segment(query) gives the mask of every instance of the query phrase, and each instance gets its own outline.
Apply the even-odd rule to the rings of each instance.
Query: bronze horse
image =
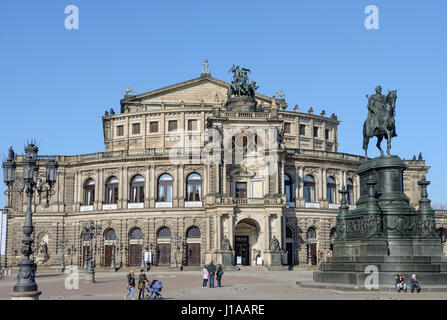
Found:
[[[385,137],[387,140],[387,155],[390,156],[391,143],[391,139],[397,136],[395,129],[395,121],[394,119],[397,95],[397,90],[389,91],[384,104],[383,110],[378,113],[374,113],[374,117],[376,117],[377,122],[377,126],[373,128],[368,128],[368,119],[364,122],[363,131],[363,148],[365,151],[365,159],[367,159],[367,151],[370,139],[375,136],[377,137],[377,142],[376,147],[380,150],[381,156],[385,156],[380,144]]]

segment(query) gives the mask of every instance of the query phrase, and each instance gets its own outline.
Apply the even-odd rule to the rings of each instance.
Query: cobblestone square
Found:
[[[203,289],[200,271],[166,272],[148,272],[148,280],[159,279],[164,287],[162,291],[163,299],[170,300],[329,300],[420,300],[440,300],[447,299],[447,292],[423,292],[419,294],[390,292],[345,292],[333,290],[302,288],[296,285],[296,281],[308,281],[312,279],[312,271],[269,271],[261,272],[239,271],[226,271],[223,277],[223,288]],[[36,279],[41,292],[40,300],[122,300],[126,292],[126,272],[116,273],[96,273],[97,283],[93,284],[87,283],[83,280],[84,274],[80,273],[79,290],[66,290],[65,285],[66,275],[58,274],[41,274]],[[5,300],[10,299],[9,295],[15,283],[15,277],[10,276],[0,281],[0,299]],[[135,289],[135,297],[138,298],[138,289]]]

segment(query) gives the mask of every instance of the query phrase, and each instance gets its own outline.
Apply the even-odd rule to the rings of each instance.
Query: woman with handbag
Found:
[[[143,300],[144,298],[144,293],[146,285],[146,283],[148,280],[145,274],[144,269],[141,269],[141,272],[139,276],[138,288],[139,290],[139,300]]]

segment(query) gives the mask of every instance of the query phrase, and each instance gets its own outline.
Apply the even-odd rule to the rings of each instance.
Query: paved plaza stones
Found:
[[[223,288],[201,289],[201,271],[169,272],[149,272],[149,280],[157,279],[163,282],[163,297],[167,300],[330,300],[413,300],[417,299],[426,300],[447,299],[447,292],[426,292],[422,283],[423,292],[419,294],[399,293],[393,291],[385,292],[353,292],[327,289],[305,288],[296,285],[297,280],[304,282],[312,280],[312,270],[295,270],[291,271],[266,271],[253,273],[249,271],[226,271],[223,277]],[[79,290],[66,290],[64,286],[65,275],[57,274],[43,274],[35,278],[42,293],[40,300],[122,300],[125,293],[126,273],[122,272],[114,273],[98,273],[96,275],[97,282],[93,284],[80,280],[79,285]],[[10,291],[15,279],[13,275],[0,281],[0,300],[9,300]],[[134,295],[138,296],[138,289]]]

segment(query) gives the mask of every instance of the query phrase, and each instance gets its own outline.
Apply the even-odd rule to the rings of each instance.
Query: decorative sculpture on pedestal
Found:
[[[233,65],[233,67],[228,71],[234,75],[227,93],[227,101],[226,105],[228,110],[232,110],[234,109],[244,111],[256,111],[257,103],[255,99],[255,92],[259,87],[257,86],[255,80],[249,83],[248,74],[250,70],[245,68],[241,68]]]
[[[397,136],[395,128],[395,119],[394,121],[397,95],[397,90],[389,91],[387,96],[381,94],[382,90],[381,86],[376,86],[376,93],[370,97],[367,94],[368,102],[367,108],[368,110],[368,116],[364,124],[363,131],[363,148],[365,151],[365,159],[367,159],[367,151],[370,138],[377,137],[377,145],[382,157],[384,153],[380,146],[382,139],[387,138],[387,155],[390,156],[391,143],[391,139]]]
[[[434,211],[431,207],[426,188],[429,183],[424,176],[419,183],[421,190],[421,199],[418,211],[411,206],[403,188],[403,173],[407,166],[399,157],[390,154],[391,138],[395,136],[394,113],[396,97],[396,91],[390,91],[387,97],[383,96],[379,85],[376,89],[376,94],[369,98],[368,107],[369,114],[363,129],[365,156],[369,139],[373,136],[378,136],[378,146],[382,156],[372,159],[366,159],[358,168],[356,172],[360,178],[360,196],[356,204],[356,209],[349,211],[346,199],[347,190],[339,190],[342,199],[337,218],[337,236],[334,243],[333,257],[320,266],[320,271],[314,272],[314,280],[318,282],[345,283],[362,286],[369,273],[362,272],[367,265],[375,265],[379,270],[379,284],[393,284],[395,273],[403,273],[404,277],[410,278],[413,273],[417,273],[418,279],[426,285],[447,285],[447,262],[447,258],[443,255],[440,241],[435,229]],[[388,139],[387,157],[380,148],[380,142],[384,137]]]

